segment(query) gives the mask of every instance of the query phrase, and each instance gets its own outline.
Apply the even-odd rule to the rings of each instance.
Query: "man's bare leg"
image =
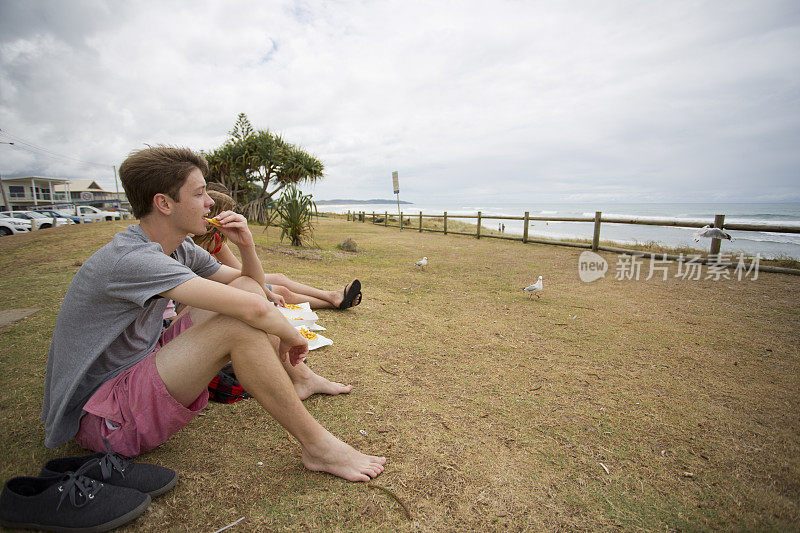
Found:
[[[288,361],[284,361],[283,365],[293,384],[301,401],[315,394],[326,394],[333,395],[350,393],[353,385],[347,385],[337,382],[333,382],[315,373],[304,362],[293,367]],[[217,316],[216,313],[198,309],[192,309],[192,316],[193,324],[197,325],[212,317]],[[260,286],[257,287],[253,284],[235,281],[232,285],[259,294],[264,294]],[[276,353],[279,345],[279,339],[273,335],[268,336]]]
[[[288,361],[284,361],[283,365],[296,390],[300,400],[304,400],[314,394],[323,394],[336,395],[349,393],[352,389],[352,385],[345,385],[341,383],[331,381],[314,373],[304,362],[293,367]],[[269,338],[276,352],[279,344],[279,339],[271,334]]]
[[[347,385],[337,382],[333,382],[315,373],[303,362],[294,367],[288,361],[284,361],[283,365],[296,390],[301,401],[315,394],[324,394],[333,395],[350,393],[353,385]],[[194,325],[199,325],[218,314],[198,309],[185,308],[179,314],[176,320],[186,312],[192,311],[192,320]],[[276,353],[279,345],[279,339],[273,335],[267,335]],[[252,285],[245,287],[238,287],[244,290],[253,289]]]
[[[386,459],[361,453],[332,435],[315,420],[304,407],[267,334],[229,317],[218,315],[206,319],[184,332],[160,349],[156,356],[156,365],[160,375],[171,395],[187,407],[202,393],[211,379],[227,361],[231,360],[242,384],[267,412],[296,438],[302,447],[302,462],[310,470],[327,472],[352,481],[366,481],[382,473]]]

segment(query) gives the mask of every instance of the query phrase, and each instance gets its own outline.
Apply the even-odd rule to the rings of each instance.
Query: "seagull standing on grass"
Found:
[[[539,292],[543,291],[543,279],[541,275],[540,275],[537,282],[529,286],[524,288],[523,290],[529,293],[529,299],[535,294],[538,300],[539,296]]]
[[[734,241],[733,237],[729,234],[721,229],[712,227],[709,224],[700,229],[694,234],[694,238],[695,242],[700,242],[700,237],[703,237],[715,239],[724,239]]]
[[[423,257],[423,259],[419,261],[416,262],[415,265],[421,267],[423,271],[425,268],[428,263],[427,257]]]

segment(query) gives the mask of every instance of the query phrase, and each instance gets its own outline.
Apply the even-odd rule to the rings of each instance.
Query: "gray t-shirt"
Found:
[[[197,246],[188,237],[171,256],[165,254],[160,244],[152,242],[140,226],[136,225],[114,236],[113,240],[95,253],[82,265],[70,285],[58,315],[48,358],[42,414],[45,425],[45,445],[52,448],[62,445],[77,433],[83,412],[82,408],[95,391],[105,382],[143,359],[154,349],[162,330],[162,315],[169,301],[157,295],[197,276],[206,277],[213,275],[221,266],[208,252]]]

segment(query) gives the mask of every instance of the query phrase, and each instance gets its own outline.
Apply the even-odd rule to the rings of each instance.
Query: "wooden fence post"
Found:
[[[711,239],[710,254],[719,254],[721,245],[721,239]],[[725,215],[715,215],[714,226],[716,228],[722,229],[724,226]]]
[[[385,211],[384,224],[385,227],[389,226],[388,225],[388,211]]]
[[[350,209],[349,211],[348,209],[347,216],[346,220],[349,221],[350,221]]]
[[[601,215],[602,215],[601,211],[596,211],[595,215],[594,226],[594,231],[592,245],[592,250],[597,252],[599,244],[600,231],[601,221]]]
[[[400,219],[399,224],[401,232],[403,228],[403,213],[404,212],[400,211]]]
[[[446,236],[447,232],[447,211],[444,211],[443,216],[443,232]]]
[[[419,217],[419,230],[420,234],[422,232],[423,224],[423,216],[421,211],[420,210]]]
[[[524,222],[523,239],[522,243],[527,243],[528,239],[529,221],[529,211],[525,211],[524,216]]]
[[[374,225],[376,221],[376,217],[375,212],[374,210],[372,213],[372,224]]]
[[[478,211],[477,216],[477,231],[476,235],[477,239],[480,239],[481,227],[481,211]]]

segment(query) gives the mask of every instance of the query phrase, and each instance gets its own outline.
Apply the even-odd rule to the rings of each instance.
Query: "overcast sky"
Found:
[[[392,198],[391,171],[400,171],[401,199],[420,203],[479,200],[534,202],[547,201],[800,201],[800,1],[647,1],[487,2],[452,1],[232,2],[227,1],[143,2],[0,0],[0,141],[14,141],[16,146],[0,145],[0,173],[5,177],[30,175],[96,179],[105,189],[114,190],[113,170],[131,150],[157,143],[212,149],[223,143],[239,112],[246,112],[256,129],[271,129],[320,158],[326,166],[325,178],[311,190],[317,198]],[[20,140],[50,151],[27,150]]]

